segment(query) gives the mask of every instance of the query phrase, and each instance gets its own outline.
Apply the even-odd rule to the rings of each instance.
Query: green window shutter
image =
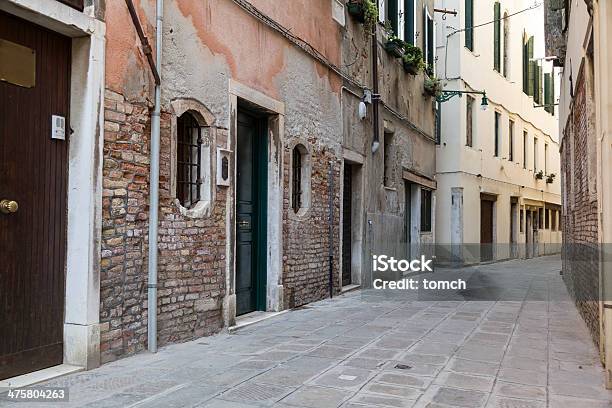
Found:
[[[545,110],[549,113],[551,113],[551,107],[550,105],[552,104],[551,97],[551,75],[547,73],[545,74],[544,75],[544,100]]]
[[[399,17],[398,2],[399,0],[388,0],[387,5],[387,14],[386,19],[391,22],[391,26],[395,35],[399,37]]]
[[[527,94],[531,96],[535,95],[534,89],[535,83],[535,62],[533,61],[529,61],[528,66],[528,90]]]
[[[538,86],[537,90],[538,94],[538,103],[542,104],[543,100],[543,67],[537,63],[537,82]]]
[[[501,14],[500,3],[496,2],[494,5],[494,68],[497,72],[501,71],[501,21]]]
[[[405,26],[405,41],[412,45],[415,45],[415,0],[405,0],[404,6]]]
[[[527,45],[527,52],[528,74],[528,95],[535,96],[535,91],[536,61],[532,61],[533,57],[534,45],[534,36],[530,36]]]
[[[473,11],[473,0],[465,0],[465,47],[472,51],[474,50],[474,34],[472,28],[474,24]]]
[[[525,33],[523,33],[523,56],[522,54],[523,60],[523,91],[525,94],[529,94],[529,63],[528,42],[527,37]]]
[[[554,67],[553,70],[551,74],[550,73],[551,82],[550,80],[551,86],[550,84],[551,104],[551,109],[550,111],[551,115],[555,115],[555,105],[556,101],[555,88],[555,82]]]

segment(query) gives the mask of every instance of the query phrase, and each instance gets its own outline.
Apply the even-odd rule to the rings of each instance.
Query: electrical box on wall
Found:
[[[64,117],[56,115],[52,115],[52,127],[51,138],[58,140],[65,140],[65,133],[66,122]]]
[[[230,186],[230,165],[231,151],[226,149],[218,148],[217,151],[217,173],[216,171],[217,179],[217,186]]]

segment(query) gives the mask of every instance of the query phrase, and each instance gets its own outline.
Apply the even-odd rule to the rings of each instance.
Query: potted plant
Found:
[[[385,50],[393,56],[397,58],[402,58],[405,52],[405,42],[394,35],[390,35],[384,45]]]
[[[439,97],[442,93],[443,89],[442,88],[442,84],[440,80],[440,79],[433,77],[427,77],[424,82],[424,89],[426,93],[427,94],[434,97]]]
[[[542,180],[544,177],[544,172],[541,170],[535,174],[535,178],[538,180]]]
[[[364,24],[364,31],[369,34],[374,26],[378,20],[378,8],[375,3],[371,0],[350,0],[346,3],[349,14],[355,17],[360,23]]]
[[[405,44],[405,52],[402,58],[403,66],[406,72],[415,75],[422,71],[425,67],[422,51],[419,47],[414,46],[410,44]]]
[[[551,184],[553,183],[556,176],[554,173],[552,173],[548,175],[546,181],[547,184]]]
[[[360,0],[349,0],[346,4],[348,13],[354,17],[355,19],[361,23],[365,23],[365,15],[364,11],[363,2]]]

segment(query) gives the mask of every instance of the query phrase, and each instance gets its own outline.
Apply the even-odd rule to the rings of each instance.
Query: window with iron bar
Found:
[[[292,156],[293,171],[292,176],[293,176],[292,183],[292,207],[294,212],[297,213],[302,206],[302,189],[301,191],[302,183],[302,154],[298,146],[293,147]]]
[[[191,207],[200,200],[201,173],[202,159],[201,155],[202,139],[202,131],[201,127],[193,115],[187,112],[180,116],[177,121],[177,197],[181,205],[187,208]]]

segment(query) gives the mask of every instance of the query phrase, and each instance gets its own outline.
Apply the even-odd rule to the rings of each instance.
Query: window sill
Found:
[[[174,203],[182,216],[193,219],[207,218],[211,215],[213,207],[213,201],[206,201],[200,200],[196,205],[191,208],[187,208],[181,205],[178,199],[174,199]]]
[[[289,219],[294,220],[302,220],[308,218],[310,215],[311,206],[307,207],[303,207],[299,209],[297,213],[295,212],[294,212],[293,208],[289,207]]]

